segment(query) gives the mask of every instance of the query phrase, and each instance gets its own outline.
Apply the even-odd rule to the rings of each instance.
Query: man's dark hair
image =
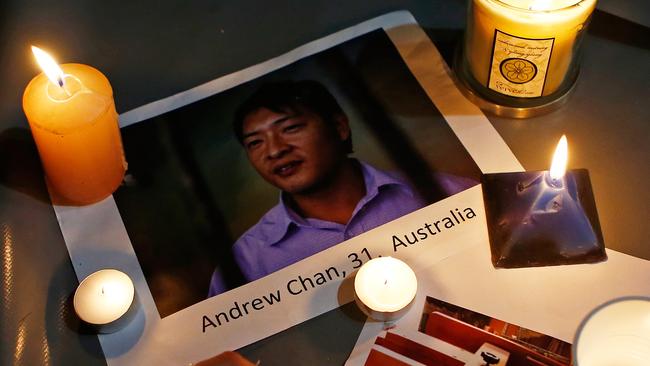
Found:
[[[258,90],[246,99],[235,112],[233,126],[235,134],[240,143],[243,143],[243,122],[247,115],[261,108],[265,108],[276,113],[286,113],[290,111],[299,111],[303,109],[307,109],[322,118],[324,122],[334,127],[335,118],[346,115],[334,97],[321,83],[311,80],[302,81],[282,81],[263,84]],[[344,141],[344,146],[347,153],[353,152],[351,134],[348,139]]]

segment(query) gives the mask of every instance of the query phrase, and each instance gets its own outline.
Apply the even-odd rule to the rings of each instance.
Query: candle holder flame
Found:
[[[586,263],[591,263],[606,260],[606,254],[592,190],[587,170],[580,169],[568,171],[562,179],[552,180],[548,171],[486,174],[482,178],[484,198],[493,264],[495,267],[510,268]]]

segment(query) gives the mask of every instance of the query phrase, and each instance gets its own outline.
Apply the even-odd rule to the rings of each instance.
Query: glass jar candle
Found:
[[[515,117],[526,117],[535,112],[546,111],[562,103],[577,80],[579,48],[585,30],[597,0],[470,0],[466,31],[460,70],[461,79],[481,108],[499,115]]]

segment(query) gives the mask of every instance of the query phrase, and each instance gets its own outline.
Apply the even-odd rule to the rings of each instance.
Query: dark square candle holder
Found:
[[[569,170],[561,179],[551,179],[548,171],[521,172],[486,174],[482,175],[483,193],[490,241],[492,262],[495,267],[510,268],[544,266],[600,262],[607,259],[605,248],[588,171],[584,169]]]

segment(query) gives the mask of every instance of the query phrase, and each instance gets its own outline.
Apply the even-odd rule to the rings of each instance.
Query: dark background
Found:
[[[378,15],[398,9],[408,9],[439,45],[452,47],[464,26],[465,0],[350,0],[340,1],[254,0],[192,1],[191,5],[170,1],[101,2],[82,1],[6,0],[0,2],[0,174],[0,261],[1,267],[0,364],[32,365],[49,364],[105,365],[96,336],[78,331],[68,299],[78,284],[45,189],[39,162],[20,105],[22,90],[37,71],[28,47],[32,43],[57,51],[55,56],[63,62],[81,62],[95,66],[106,74],[114,86],[119,113],[279,55],[302,44]],[[567,132],[571,146],[570,166],[589,168],[607,247],[650,260],[649,193],[647,183],[650,179],[650,110],[647,105],[650,94],[650,2],[643,0],[601,0],[596,12],[584,43],[581,74],[575,91],[566,107],[549,115],[521,121],[490,117],[491,121],[527,170],[545,169],[559,135]],[[346,313],[355,309],[348,305],[243,349],[251,359],[261,359],[264,364],[340,364],[347,357],[362,326],[362,318],[352,322]]]

